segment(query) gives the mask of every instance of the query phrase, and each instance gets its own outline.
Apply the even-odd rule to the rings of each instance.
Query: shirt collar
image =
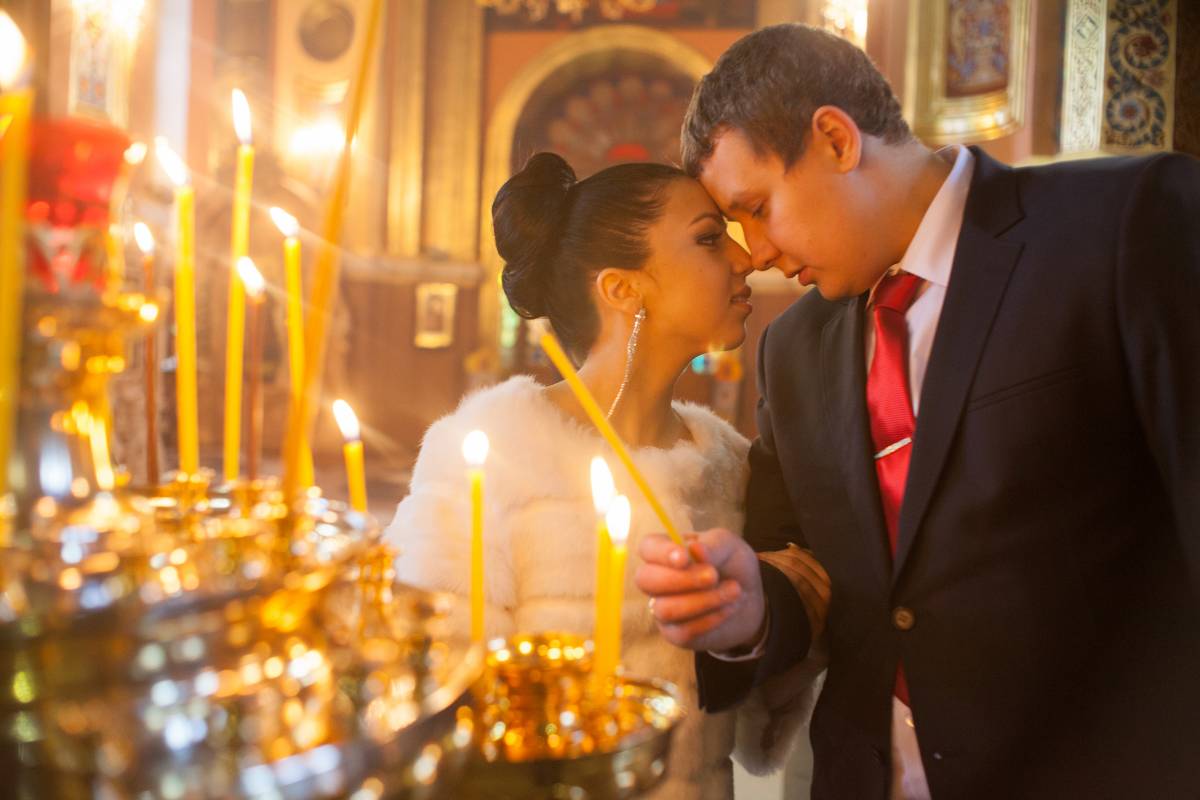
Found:
[[[961,228],[967,196],[969,192],[975,159],[967,146],[955,145],[938,152],[956,151],[956,157],[951,170],[926,211],[902,259],[889,272],[903,271],[917,276],[931,283],[944,287],[948,285],[958,238]]]

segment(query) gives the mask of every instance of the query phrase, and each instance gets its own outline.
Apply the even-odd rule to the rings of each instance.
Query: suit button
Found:
[[[897,630],[904,631],[909,631],[915,626],[915,615],[911,609],[903,606],[898,606],[892,610],[892,621],[893,625]]]

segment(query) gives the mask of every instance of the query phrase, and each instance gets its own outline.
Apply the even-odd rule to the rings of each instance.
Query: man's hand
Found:
[[[664,638],[676,645],[694,650],[726,651],[754,645],[762,631],[765,615],[765,603],[757,555],[745,541],[728,530],[714,529],[685,536],[688,552],[661,533],[645,537],[638,548],[642,563],[636,574],[636,584],[652,601],[652,613]]]

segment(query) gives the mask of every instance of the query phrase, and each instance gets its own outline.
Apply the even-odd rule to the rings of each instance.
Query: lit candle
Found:
[[[610,541],[605,518],[606,513],[616,493],[614,482],[611,472],[603,458],[597,455],[591,462],[591,481],[593,501],[597,519],[596,528],[597,537],[593,643],[597,648],[604,639],[604,628],[609,616],[609,603],[608,590],[611,555]]]
[[[484,607],[485,603],[484,584],[483,514],[483,465],[487,458],[489,447],[488,437],[482,431],[474,430],[465,437],[462,447],[463,456],[469,467],[471,519],[471,569],[470,580],[471,634],[472,641],[482,642],[484,638]]]
[[[175,187],[176,235],[176,257],[174,283],[177,435],[181,473],[192,475],[199,471],[196,326],[195,301],[194,229],[195,223],[194,190],[188,182],[188,174],[185,164],[160,136],[155,142],[156,156]]]
[[[364,451],[361,435],[361,428],[357,417],[350,405],[344,400],[338,399],[333,402],[333,411],[335,419],[344,439],[343,450],[351,508],[358,512],[367,513],[367,497],[365,480]]]
[[[144,359],[146,431],[146,475],[147,485],[153,486],[158,483],[160,473],[158,463],[157,407],[157,376],[158,372],[156,330],[152,327],[147,329],[144,344]],[[143,285],[147,300],[152,302],[156,287],[154,255],[155,239],[149,227],[143,222],[138,221],[134,227],[134,238],[143,258]]]
[[[349,189],[352,144],[357,134],[362,115],[368,78],[373,61],[383,7],[383,0],[373,0],[368,14],[357,73],[351,85],[343,147],[332,185],[322,231],[323,238],[314,266],[310,310],[306,321],[305,340],[306,344],[304,385],[299,408],[288,419],[289,434],[285,441],[284,497],[290,503],[296,498],[301,476],[301,431],[309,429],[312,423],[321,379],[326,333],[337,290],[339,266],[339,252],[344,206]]]
[[[605,641],[595,652],[597,670],[602,677],[614,674],[620,662],[622,633],[622,611],[627,553],[626,547],[631,517],[631,507],[627,497],[619,494],[609,506],[606,515],[606,522],[611,543],[611,562],[609,570],[609,615],[604,627]]]
[[[236,480],[240,473],[239,465],[245,320],[245,298],[241,281],[235,269],[230,274],[228,303],[224,437],[224,476],[227,483]],[[233,119],[236,133],[240,143],[238,147],[231,235],[231,264],[236,266],[248,252],[249,218],[254,157],[254,150],[251,144],[251,121],[249,107],[243,91],[234,88],[232,95]]]
[[[249,387],[247,401],[248,420],[247,429],[247,475],[251,480],[258,477],[261,452],[262,430],[262,349],[263,301],[265,297],[265,282],[260,272],[249,257],[243,257],[238,260],[237,269],[248,303],[249,357]]]
[[[300,404],[300,396],[303,392],[305,355],[301,261],[300,245],[298,238],[299,226],[296,218],[277,207],[271,207],[269,214],[284,237],[285,286],[286,290],[286,324],[289,359],[290,385],[290,413],[296,413]],[[300,453],[301,485],[306,489],[314,483],[312,456],[306,426],[298,431],[301,438],[299,449]]]
[[[29,128],[33,98],[32,90],[26,85],[17,85],[27,78],[25,37],[8,14],[0,10],[0,499],[7,491],[8,465],[19,384],[18,369],[22,332],[21,324],[24,275],[25,204],[28,172]]]
[[[613,449],[650,505],[669,536],[681,547],[684,543],[663,507],[634,463],[620,438],[581,379],[553,334],[545,333],[540,339],[541,346],[557,369],[598,431]]]

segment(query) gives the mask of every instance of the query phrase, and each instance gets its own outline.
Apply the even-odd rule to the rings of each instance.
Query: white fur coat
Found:
[[[678,686],[687,716],[675,733],[668,775],[652,797],[685,800],[732,798],[731,752],[734,746],[734,719],[730,713],[711,715],[698,711],[693,655],[662,640],[633,581],[639,538],[662,528],[646,501],[597,435],[564,415],[542,395],[541,386],[529,377],[517,377],[466,397],[456,411],[436,422],[426,433],[414,471],[410,495],[401,502],[385,536],[399,551],[397,567],[400,580],[420,587],[453,592],[464,597],[469,593],[469,509],[461,442],[473,428],[487,432],[491,445],[484,472],[486,636],[556,630],[591,635],[593,624],[596,542],[588,463],[597,453],[609,457],[618,490],[630,499],[633,510],[622,618],[624,666],[632,676],[664,678]],[[669,449],[643,448],[631,454],[680,530],[741,529],[741,507],[747,472],[747,440],[710,410],[681,402],[674,405],[694,439]],[[739,735],[758,740],[760,724],[741,722]],[[777,763],[787,751],[759,756],[757,767]],[[468,624],[465,601],[457,623],[465,630]]]

